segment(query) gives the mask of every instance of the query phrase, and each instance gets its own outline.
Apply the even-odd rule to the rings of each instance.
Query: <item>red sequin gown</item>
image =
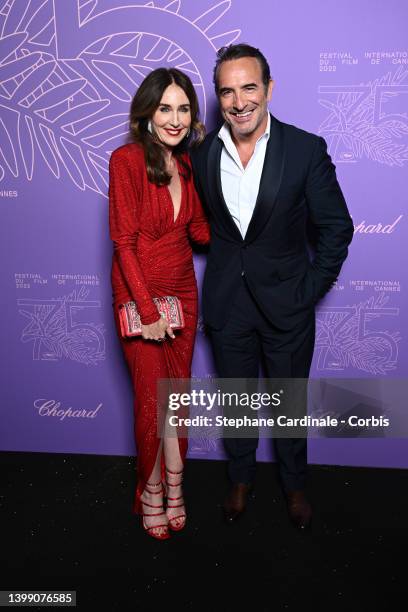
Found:
[[[190,378],[192,357],[197,323],[197,310],[198,296],[190,240],[203,244],[209,242],[209,228],[195,189],[192,176],[187,180],[181,174],[183,169],[178,162],[182,193],[179,213],[175,222],[173,204],[168,186],[157,186],[148,181],[143,151],[139,144],[127,144],[115,150],[110,158],[109,211],[110,234],[114,247],[112,271],[113,306],[116,326],[133,384],[134,398],[134,417],[138,480],[133,511],[141,512],[140,497],[153,469],[159,449],[160,440],[157,434],[157,378]],[[152,297],[174,295],[180,298],[185,318],[185,328],[175,332],[177,338],[160,343],[140,338],[121,339],[118,315],[118,305],[129,300],[135,300],[143,324],[149,324],[159,320],[159,315]],[[179,448],[183,464],[187,451],[187,439],[179,436]],[[162,477],[164,470],[164,461],[161,457]],[[184,160],[189,164],[189,159],[186,154]]]

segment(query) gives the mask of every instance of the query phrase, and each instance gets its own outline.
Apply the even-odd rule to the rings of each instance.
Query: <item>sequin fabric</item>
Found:
[[[114,316],[117,330],[133,384],[134,398],[134,429],[137,452],[138,483],[135,494],[134,511],[141,512],[140,497],[152,471],[160,445],[160,440],[157,435],[158,416],[165,407],[158,406],[157,391],[157,379],[190,378],[192,357],[197,323],[197,287],[193,264],[191,241],[203,244],[208,243],[210,236],[209,227],[195,189],[192,176],[188,180],[183,178],[179,167],[182,193],[179,213],[175,221],[173,204],[168,186],[156,186],[148,181],[143,150],[138,144],[127,144],[114,151],[110,159],[109,208],[110,235],[113,242],[112,281]],[[175,332],[177,338],[160,343],[136,338],[121,339],[118,312],[119,303],[135,300],[143,324],[150,324],[160,318],[152,298],[166,295],[176,295],[181,300],[185,318],[185,328]],[[183,462],[187,451],[187,438],[179,437],[180,454]]]

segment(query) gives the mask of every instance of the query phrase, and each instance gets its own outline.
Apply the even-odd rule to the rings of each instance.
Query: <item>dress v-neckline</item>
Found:
[[[173,199],[168,185],[165,185],[171,205],[172,209],[172,215],[173,225],[175,225],[180,216],[184,193],[182,181],[182,177],[179,171],[179,165],[177,159],[176,161],[177,171],[179,176],[180,186],[180,204],[178,213],[175,219],[174,217],[174,213],[175,209]]]

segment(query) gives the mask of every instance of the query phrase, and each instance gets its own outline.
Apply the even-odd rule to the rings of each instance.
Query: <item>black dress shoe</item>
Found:
[[[295,526],[300,529],[304,529],[310,526],[312,515],[312,509],[310,504],[307,499],[303,490],[293,490],[286,493],[289,517]]]
[[[231,523],[237,520],[245,510],[248,495],[253,491],[253,485],[250,483],[234,483],[231,488],[229,494],[224,503],[224,515],[227,522]]]

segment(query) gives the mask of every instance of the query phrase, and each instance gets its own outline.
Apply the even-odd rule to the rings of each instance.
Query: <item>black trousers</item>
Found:
[[[262,360],[266,378],[308,378],[314,349],[315,331],[315,318],[314,310],[302,325],[287,332],[275,328],[265,317],[252,296],[244,278],[235,299],[230,316],[224,327],[220,330],[210,329],[211,340],[219,378],[258,378],[260,364]],[[285,491],[304,488],[307,468],[307,438],[275,438],[274,443],[282,485]],[[225,438],[224,443],[229,459],[228,472],[232,483],[250,483],[254,480],[256,468],[256,451],[259,439],[254,438]]]

